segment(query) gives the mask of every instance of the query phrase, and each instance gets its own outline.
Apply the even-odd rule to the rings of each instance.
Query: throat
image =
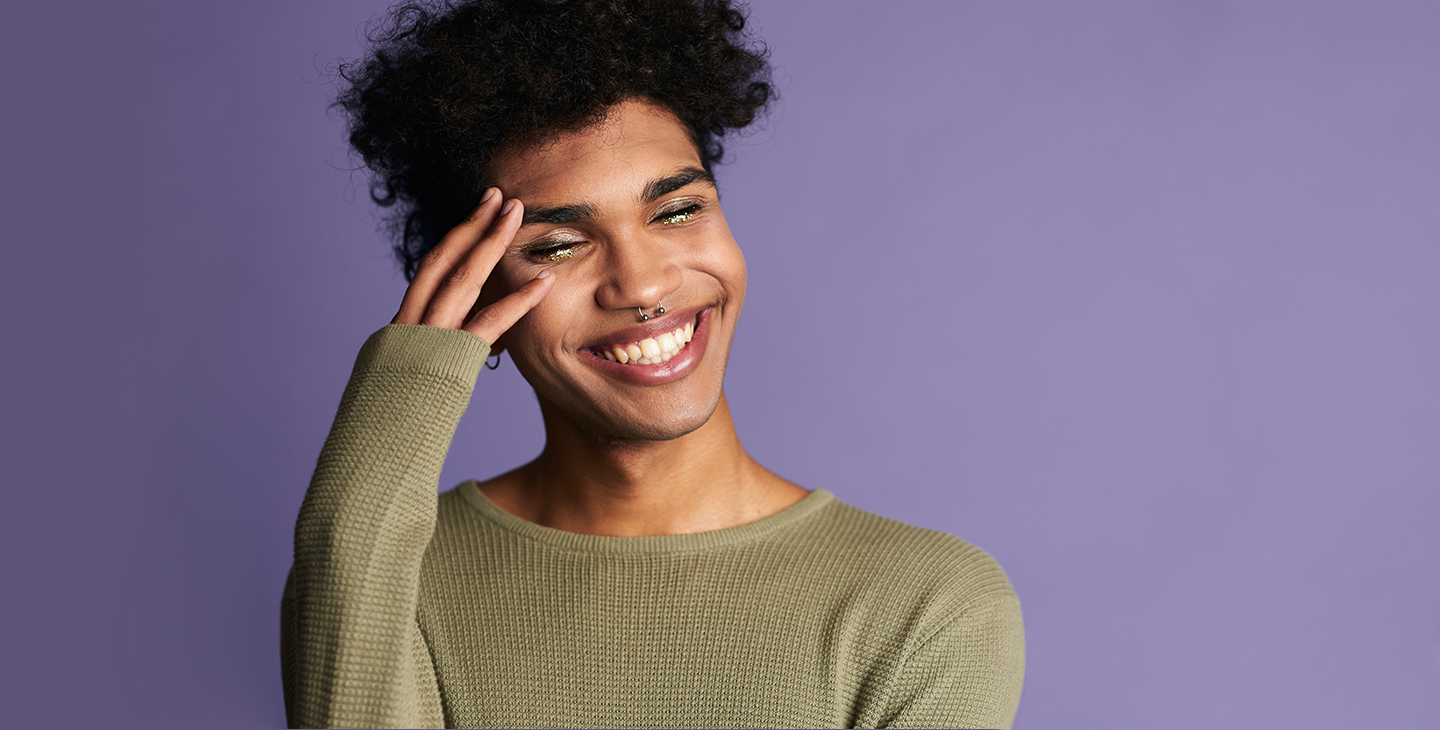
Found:
[[[480,484],[480,491],[498,507],[514,516],[547,527],[581,534],[620,537],[690,534],[739,526],[768,516],[802,499],[807,492],[775,476],[751,459],[740,445],[722,397],[722,404],[704,428],[670,441],[606,443],[551,427],[547,417],[547,445],[534,462]]]

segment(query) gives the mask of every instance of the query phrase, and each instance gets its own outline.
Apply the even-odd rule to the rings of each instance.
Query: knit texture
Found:
[[[821,489],[781,513],[738,527],[699,534],[628,538],[577,535],[529,523],[494,506],[471,481],[437,497],[438,472],[489,346],[465,332],[395,324],[376,333],[363,347],[297,522],[295,559],[282,607],[282,652],[287,714],[294,727],[1010,727],[1020,696],[1024,647],[1019,604],[1000,567],[981,550],[942,533],[914,528],[849,507]]]

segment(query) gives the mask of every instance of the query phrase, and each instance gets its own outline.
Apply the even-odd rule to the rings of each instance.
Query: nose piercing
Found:
[[[642,308],[637,307],[637,312],[642,322],[648,321],[651,317],[645,313]],[[663,315],[666,311],[662,303],[657,301],[657,307],[656,316]]]

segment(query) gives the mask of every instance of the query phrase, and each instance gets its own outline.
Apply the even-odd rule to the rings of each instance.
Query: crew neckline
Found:
[[[649,554],[683,552],[701,552],[755,541],[800,523],[836,501],[834,495],[823,489],[816,489],[794,504],[776,513],[750,523],[717,530],[687,534],[627,537],[601,536],[570,532],[533,523],[501,509],[479,490],[477,481],[472,480],[463,483],[456,488],[465,502],[496,526],[534,541],[573,551],[620,554]]]

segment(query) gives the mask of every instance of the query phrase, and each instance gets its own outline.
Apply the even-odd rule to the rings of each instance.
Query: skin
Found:
[[[602,123],[533,146],[502,149],[487,170],[495,185],[469,219],[454,229],[422,262],[394,322],[463,329],[505,350],[537,393],[546,429],[546,447],[534,462],[481,484],[481,491],[503,510],[546,527],[593,535],[632,536],[693,533],[737,526],[769,516],[799,501],[807,492],[761,467],[741,447],[723,392],[723,376],[746,286],[745,262],[719,207],[718,196],[683,125],[664,108],[638,99],[615,105]],[[636,374],[592,354],[591,346],[632,340],[640,324],[637,306],[666,328],[701,320],[688,357]]]

